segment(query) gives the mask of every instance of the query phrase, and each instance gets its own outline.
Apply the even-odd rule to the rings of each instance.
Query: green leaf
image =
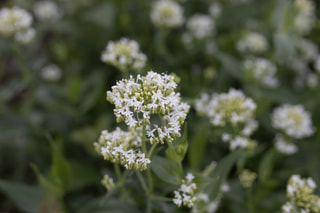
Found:
[[[15,204],[17,208],[18,208],[22,211],[28,213],[37,213],[39,210],[40,205],[43,197],[44,196],[44,192],[41,188],[33,186],[29,186],[24,184],[12,182],[2,181],[1,179],[0,184],[0,190],[6,194]]]
[[[179,164],[175,162],[159,156],[153,156],[151,160],[151,170],[156,174],[158,178],[167,183],[174,185],[179,185],[182,178],[182,173],[181,164]]]
[[[68,187],[70,183],[71,178],[71,174],[70,170],[69,165],[63,154],[62,145],[62,140],[57,140],[56,142],[52,141],[51,140],[52,156],[52,165],[50,173],[50,177],[52,181],[53,182],[60,186],[61,190],[66,190]]]
[[[236,150],[231,153],[220,161],[210,176],[215,179],[215,180],[210,183],[206,189],[208,193],[211,200],[217,199],[216,198],[220,191],[221,185],[224,182],[228,175],[231,169],[238,159],[244,154],[243,150]]]
[[[217,58],[219,59],[221,64],[222,64],[223,69],[230,74],[230,75],[236,79],[241,80],[242,78],[242,64],[237,60],[233,57],[229,55],[225,54],[221,52],[217,54]]]
[[[185,124],[184,128],[183,135],[180,141],[171,143],[168,143],[168,147],[166,151],[166,154],[170,160],[175,161],[173,162],[181,163],[184,158],[186,153],[188,149],[188,137],[187,124]]]
[[[260,163],[259,168],[258,174],[260,184],[261,183],[263,183],[268,180],[268,179],[272,173],[272,172],[277,155],[277,153],[275,149],[271,148],[263,157]]]
[[[138,213],[142,211],[137,210],[135,206],[123,202],[119,200],[112,199],[104,200],[104,198],[99,198],[101,199],[96,199],[92,200],[84,205],[82,205],[74,212],[81,213],[128,213],[126,212],[134,213]]]
[[[279,63],[283,63],[282,64],[288,61],[292,56],[294,52],[294,39],[290,35],[286,33],[281,32],[279,33],[275,33],[273,36],[273,41],[275,48],[275,55]]]
[[[188,157],[190,162],[191,167],[195,169],[199,167],[200,163],[202,162],[206,144],[206,138],[207,140],[206,133],[210,127],[207,125],[201,129],[193,139],[191,143],[190,144],[190,148],[188,153]]]

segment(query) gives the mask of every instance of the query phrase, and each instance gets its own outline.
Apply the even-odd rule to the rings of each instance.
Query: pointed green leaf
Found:
[[[272,172],[277,155],[277,154],[276,150],[272,148],[264,155],[259,166],[258,176],[259,178],[259,182],[262,183],[266,181],[267,181],[270,176]]]
[[[181,163],[185,156],[188,149],[188,137],[187,124],[185,124],[184,128],[183,135],[180,141],[171,143],[168,144],[168,147],[166,151],[166,154],[170,160],[175,161],[173,162]]]
[[[196,168],[198,168],[203,159],[203,155],[205,150],[207,136],[206,138],[206,132],[208,131],[209,127],[210,126],[206,126],[202,128],[193,139],[191,143],[190,144],[190,148],[188,154],[188,158],[190,162],[191,167],[195,169]]]
[[[181,168],[178,163],[175,162],[159,156],[153,156],[151,160],[151,170],[156,174],[158,178],[167,183],[174,185],[179,185],[180,183],[180,179],[182,179],[182,173]]]
[[[18,208],[22,211],[28,213],[36,213],[40,210],[39,209],[42,199],[44,195],[44,191],[40,188],[35,186],[29,186],[24,184],[12,182],[4,181],[0,181],[0,191],[1,191],[7,195],[15,204],[17,208]]]

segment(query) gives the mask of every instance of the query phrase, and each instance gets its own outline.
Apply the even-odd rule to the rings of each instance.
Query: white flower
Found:
[[[295,144],[287,142],[281,134],[277,134],[275,140],[275,148],[276,148],[278,152],[283,153],[281,154],[291,155],[297,152],[298,151],[298,147]]]
[[[215,24],[214,20],[210,16],[202,14],[196,14],[192,16],[191,16],[187,23],[187,27],[188,31],[192,37],[193,37],[200,40],[204,39],[209,38],[212,36],[213,36],[215,28]]]
[[[268,60],[263,58],[249,58],[244,61],[244,69],[246,76],[250,79],[255,82],[259,82],[263,85],[273,88],[278,86],[279,83],[277,78],[275,76],[277,69],[275,65]]]
[[[293,210],[293,205],[291,203],[287,202],[286,204],[282,206],[282,209],[283,213],[291,213],[292,208]]]
[[[15,40],[20,43],[22,44],[26,44],[31,42],[35,36],[35,30],[33,28],[29,28],[24,31],[18,32],[15,34]]]
[[[197,199],[197,197],[195,195],[195,191],[197,188],[196,184],[191,181],[194,179],[194,176],[190,173],[189,172],[184,180],[182,180],[182,183],[179,189],[174,191],[174,197],[173,202],[178,206],[186,206],[190,208],[194,205],[194,203]]]
[[[237,44],[237,48],[240,52],[259,53],[266,51],[268,48],[268,43],[266,39],[263,35],[256,32],[249,32],[240,40],[239,40]]]
[[[315,10],[315,6],[313,2],[309,0],[295,0],[293,4],[294,8],[296,11],[296,15],[293,22],[293,26],[296,32],[300,34],[304,35],[310,32],[314,26],[316,21]]]
[[[186,103],[181,102],[180,94],[175,92],[176,84],[172,75],[160,74],[151,71],[145,76],[138,75],[136,79],[131,78],[117,82],[117,85],[113,86],[111,91],[107,91],[107,100],[116,105],[115,106],[114,112],[118,122],[123,121],[132,129],[144,126],[146,126],[146,135],[150,140],[151,143],[155,142],[157,143],[172,142],[173,139],[181,136],[180,131],[182,125],[186,117],[189,107]],[[156,115],[162,122],[161,126],[157,123],[152,124],[150,119],[152,115]]]
[[[116,42],[110,41],[101,55],[101,61],[112,65],[119,69],[119,70],[123,72],[127,72],[128,70],[141,71],[144,67],[146,63],[147,57],[141,51],[140,53],[139,45],[136,41],[127,39],[128,38],[123,38]]]
[[[209,7],[209,14],[215,19],[219,18],[221,14],[222,7],[220,3],[216,2],[212,3]]]
[[[183,12],[183,8],[177,3],[171,0],[159,0],[152,4],[152,10],[150,16],[152,21],[155,26],[159,27],[170,28],[174,28],[178,27],[182,25],[184,21]]]
[[[40,72],[41,77],[45,80],[52,81],[59,81],[62,76],[62,72],[60,68],[56,65],[54,64],[50,64],[42,68],[41,73]]]
[[[233,150],[234,150],[239,147],[244,148],[246,148],[248,146],[249,142],[250,141],[246,138],[238,136],[235,137],[235,138],[230,141],[230,149]]]
[[[31,41],[31,40],[34,36],[34,31],[31,27],[33,20],[33,19],[30,13],[23,9],[18,7],[14,7],[12,8],[2,8],[0,11],[0,34],[2,34],[6,36],[11,36],[15,38],[18,42],[23,43],[27,43]]]
[[[314,129],[312,125],[312,122],[310,113],[306,111],[305,110],[302,105],[291,105],[285,104],[274,109],[272,116],[272,123],[273,127],[277,129],[282,130],[289,136],[294,138],[299,139],[310,136],[314,133]]]
[[[61,12],[55,2],[51,1],[38,1],[40,2],[36,2],[33,8],[35,15],[38,19],[43,20],[51,21],[59,19],[61,16]]]

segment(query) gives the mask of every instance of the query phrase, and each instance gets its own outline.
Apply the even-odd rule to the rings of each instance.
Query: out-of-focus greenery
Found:
[[[104,173],[116,177],[112,163],[106,161],[94,151],[93,145],[103,128],[112,131],[118,125],[113,114],[113,106],[105,100],[106,92],[123,77],[117,69],[100,61],[100,56],[107,43],[124,37],[136,40],[147,57],[147,64],[143,74],[150,70],[160,73],[173,73],[180,78],[179,90],[183,99],[193,106],[195,100],[203,92],[225,92],[232,88],[239,88],[249,97],[253,98],[257,105],[256,117],[260,126],[253,136],[258,145],[254,152],[246,156],[238,151],[231,153],[221,141],[219,129],[212,126],[206,118],[200,117],[192,106],[187,116],[188,149],[182,164],[185,171],[200,172],[213,161],[217,161],[217,167],[212,175],[219,179],[213,184],[209,184],[208,188],[212,198],[218,194],[217,188],[226,179],[230,186],[230,191],[224,194],[217,212],[267,212],[279,212],[286,201],[286,185],[291,173],[311,177],[320,185],[320,136],[318,131],[311,137],[299,141],[297,154],[288,156],[279,154],[274,148],[273,140],[277,132],[271,125],[271,114],[274,107],[283,104],[302,104],[311,113],[314,127],[317,131],[320,127],[320,83],[312,88],[305,85],[296,88],[294,82],[298,74],[287,65],[297,43],[296,35],[285,27],[290,18],[288,10],[290,0],[252,0],[247,3],[233,3],[221,0],[222,14],[216,21],[216,32],[212,39],[217,46],[210,52],[206,52],[206,44],[197,44],[192,48],[185,48],[181,38],[186,29],[185,25],[171,30],[160,30],[151,23],[150,16],[152,1],[136,0],[56,0],[63,14],[59,20],[46,22],[35,19],[33,26],[36,31],[36,37],[30,44],[20,45],[5,36],[0,36],[0,212],[68,212],[83,213],[114,212],[144,212],[146,203],[142,188],[133,172],[129,172],[124,188],[128,188],[128,193],[123,195],[121,188],[107,193],[101,182]],[[280,87],[269,89],[245,78],[242,67],[245,55],[236,50],[236,43],[247,31],[258,31],[267,38],[269,49],[261,55],[276,64],[278,69],[277,76],[280,82]],[[172,161],[156,156],[151,166],[157,189],[162,189],[163,196],[172,199],[177,169]],[[247,200],[247,190],[240,186],[237,167],[244,166],[257,173],[257,180],[253,183],[251,200]],[[183,6],[185,19],[196,13],[207,13],[211,0],[186,0],[178,2]],[[62,78],[54,82],[47,81],[41,78],[41,69],[47,64],[56,64],[62,69]],[[153,201],[153,212],[189,212],[189,208],[178,208],[170,201]],[[31,12],[36,0],[8,0],[0,2],[1,8],[17,5]],[[320,25],[318,19],[310,35],[303,36],[320,45]],[[319,1],[313,1],[319,16]]]

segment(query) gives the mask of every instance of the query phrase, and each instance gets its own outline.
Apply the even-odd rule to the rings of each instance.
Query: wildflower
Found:
[[[268,60],[263,58],[249,58],[251,59],[246,59],[244,63],[244,70],[247,77],[255,82],[258,82],[265,86],[273,88],[278,86],[279,83],[277,78],[275,76],[277,69],[275,65]]]
[[[298,147],[296,145],[285,140],[284,136],[280,134],[277,134],[275,140],[275,148],[276,148],[278,152],[283,153],[281,154],[291,155],[297,152],[298,151]]]
[[[295,31],[300,34],[304,35],[310,32],[314,26],[316,21],[315,10],[315,6],[313,2],[309,0],[295,0],[293,4],[293,8],[295,9],[296,15],[293,22],[293,26]]]
[[[241,174],[239,176],[240,184],[245,188],[251,188],[253,183],[257,176],[256,173],[250,171],[246,169],[244,170],[243,170]]]
[[[45,20],[49,21],[58,20],[61,16],[62,15],[60,10],[54,1],[40,1],[36,3],[35,4],[33,8],[36,17],[41,20]]]
[[[192,37],[200,40],[208,38],[212,36],[214,32],[215,28],[215,25],[214,20],[210,16],[202,14],[196,14],[192,16],[191,17],[187,23],[187,29],[190,34]]]
[[[266,39],[263,35],[256,32],[249,32],[249,33],[245,35],[242,39],[238,41],[237,45],[237,49],[241,52],[258,53],[260,53],[266,51],[268,48],[268,44]]]
[[[106,174],[101,181],[102,185],[105,186],[106,189],[109,190],[113,189],[115,186],[115,184],[113,178],[109,177],[110,176]]]
[[[284,131],[287,135],[294,138],[299,139],[310,136],[314,133],[314,129],[312,125],[312,122],[310,113],[306,111],[302,105],[290,105],[286,104],[276,108],[273,112],[272,117],[272,124],[274,128]]]
[[[217,211],[220,204],[220,201],[216,200],[217,201],[211,201],[211,203],[208,196],[209,195],[204,193],[200,193],[196,195],[196,201],[193,206],[191,210],[191,213],[198,213],[202,212],[209,213],[213,213]]]
[[[182,25],[184,21],[183,12],[183,8],[177,3],[173,1],[169,0],[160,0],[155,2],[152,6],[152,10],[150,16],[152,21],[155,26],[165,28],[174,28],[178,27]]]
[[[0,11],[0,34],[2,34],[5,36],[12,37],[16,39],[16,41],[23,43],[27,43],[27,42],[31,41],[34,36],[34,31],[31,27],[33,20],[33,19],[30,13],[23,9],[18,7],[14,7],[12,8],[2,8]]]
[[[102,131],[100,136],[99,141],[94,143],[95,148],[97,152],[104,156],[104,160],[109,160],[114,163],[118,163],[122,165],[127,169],[133,169],[146,170],[148,166],[151,162],[150,159],[146,158],[145,154],[140,152],[139,148],[141,145],[141,132],[140,128],[135,131],[123,131],[119,128],[116,128],[116,130],[112,132],[108,132],[107,130]]]
[[[181,101],[180,94],[175,92],[177,86],[172,75],[160,74],[151,71],[145,76],[137,76],[136,81],[131,75],[130,79],[126,79],[119,81],[116,85],[112,87],[112,91],[107,91],[107,100],[115,105],[114,113],[118,122],[124,121],[131,129],[135,129],[139,127],[146,127],[146,135],[151,143],[164,143],[164,141],[171,142],[176,138],[181,136],[180,131],[182,123],[183,124],[190,106]]]
[[[185,179],[183,179],[179,189],[174,191],[174,198],[173,200],[174,204],[175,204],[180,207],[182,206],[186,206],[190,208],[194,205],[194,203],[196,200],[195,191],[197,188],[196,184],[193,182],[194,176],[190,173],[188,173]]]
[[[62,76],[62,72],[60,68],[56,65],[54,64],[50,64],[42,68],[41,73],[40,73],[42,78],[45,80],[52,81],[59,81]]]
[[[119,69],[122,72],[126,72],[129,70],[139,71],[145,67],[147,57],[139,50],[139,45],[136,41],[127,39],[128,38],[123,38],[116,42],[111,41],[108,43],[105,49],[102,53],[101,57],[101,61],[112,65]]]
[[[310,61],[315,60],[318,55],[318,48],[316,44],[311,41],[307,39],[299,39],[297,42],[296,46],[296,50],[298,55],[302,60],[306,61]]]
[[[297,174],[291,176],[288,182],[287,189],[287,197],[288,197],[290,201],[283,205],[282,208],[282,212],[284,213],[307,212],[311,213],[315,213],[320,211],[320,197],[317,196],[313,194],[316,187],[316,185],[315,181],[311,178],[301,178],[299,174],[298,176]]]

